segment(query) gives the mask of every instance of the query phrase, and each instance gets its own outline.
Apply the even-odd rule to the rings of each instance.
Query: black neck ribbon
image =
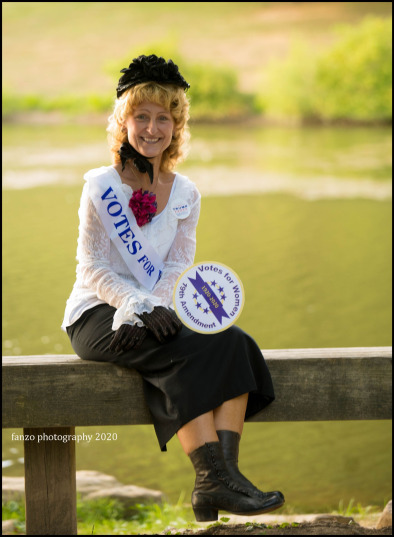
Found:
[[[120,155],[122,166],[122,171],[124,170],[127,160],[133,159],[135,165],[139,172],[144,173],[148,173],[151,185],[153,182],[153,165],[148,160],[148,159],[138,152],[129,142],[124,142],[121,146],[118,151],[119,156]]]

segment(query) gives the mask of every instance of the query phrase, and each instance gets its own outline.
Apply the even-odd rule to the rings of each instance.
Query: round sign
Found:
[[[215,262],[200,262],[193,265],[183,272],[175,284],[173,296],[173,301],[176,312],[182,323],[192,330],[198,332],[212,334],[225,330],[235,323],[242,311],[245,297],[242,283],[236,273],[226,266]]]

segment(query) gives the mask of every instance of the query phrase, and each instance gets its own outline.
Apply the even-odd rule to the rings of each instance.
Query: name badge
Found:
[[[184,219],[188,217],[190,215],[191,209],[187,202],[178,198],[174,200],[173,200],[171,204],[171,209],[175,217],[179,219]]]

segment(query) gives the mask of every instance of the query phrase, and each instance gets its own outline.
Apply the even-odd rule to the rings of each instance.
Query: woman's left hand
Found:
[[[116,332],[110,344],[109,349],[112,353],[113,352],[127,351],[133,348],[138,348],[143,342],[147,334],[147,328],[144,326],[140,327],[137,325],[122,324]]]
[[[137,315],[154,335],[159,342],[163,343],[168,340],[173,338],[181,329],[183,325],[174,311],[169,308],[166,308],[162,306],[156,306],[151,313],[147,313],[137,314]]]

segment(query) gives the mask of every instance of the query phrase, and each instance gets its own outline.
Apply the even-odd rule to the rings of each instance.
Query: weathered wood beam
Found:
[[[74,355],[45,355],[8,357],[3,357],[3,427],[49,427],[123,425],[153,423],[144,399],[143,381],[137,372],[107,363],[84,361]],[[347,348],[262,350],[272,375],[277,399],[265,410],[253,417],[251,421],[298,421],[391,419],[392,399],[392,347]]]

